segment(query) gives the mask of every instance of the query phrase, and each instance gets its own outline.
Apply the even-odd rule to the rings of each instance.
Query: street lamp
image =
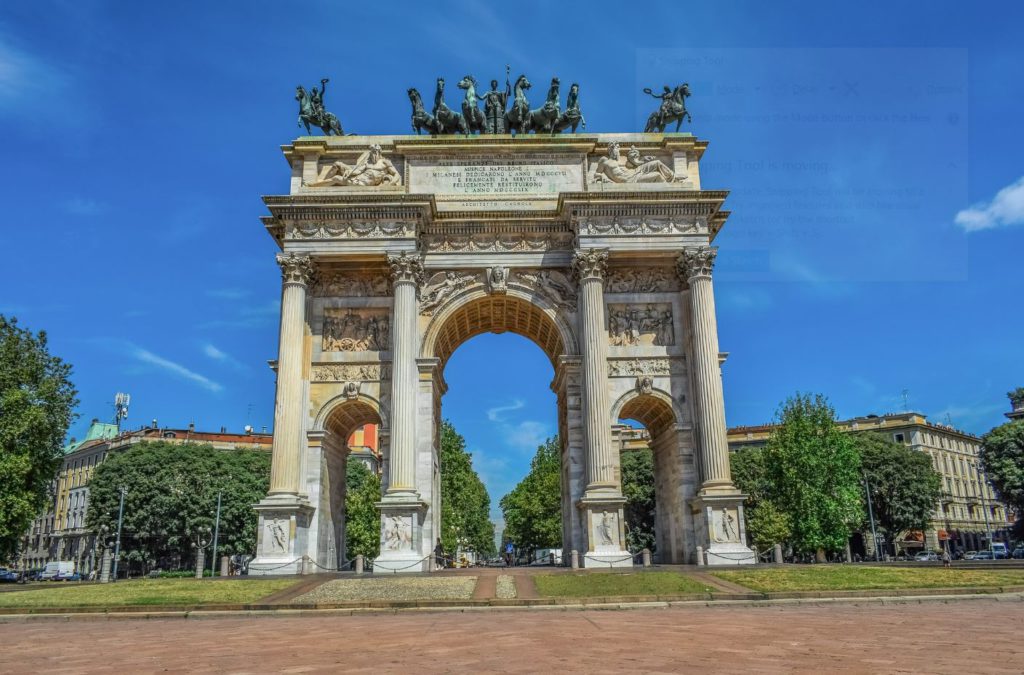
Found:
[[[211,528],[207,526],[199,526],[196,531],[196,537],[192,545],[196,550],[196,557],[195,578],[202,579],[205,566],[205,548],[211,544],[212,540]]]
[[[873,541],[874,541],[874,551],[875,561],[879,562],[879,540],[876,530],[875,521],[873,513],[873,508],[868,477],[866,471],[863,474],[863,481],[865,488]]]
[[[116,582],[118,575],[118,565],[120,553],[120,547],[124,508],[124,502],[127,490],[125,486],[120,486],[118,489],[120,496],[117,531],[113,564],[113,581]]]
[[[992,556],[992,560],[995,560],[994,539],[991,527],[988,508],[985,501],[984,484],[981,471],[978,471],[979,497],[984,515],[990,550]]]

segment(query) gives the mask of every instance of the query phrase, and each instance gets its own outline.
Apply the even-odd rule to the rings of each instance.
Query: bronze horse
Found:
[[[311,133],[310,123],[321,128],[325,135],[344,135],[339,119],[332,113],[327,112],[320,106],[314,106],[312,93],[306,91],[300,84],[296,89],[295,99],[299,102],[298,126],[305,126],[307,134]]]
[[[661,108],[650,115],[647,121],[644,132],[649,133],[655,132],[662,133],[669,124],[676,122],[675,132],[678,132],[684,119],[692,123],[692,119],[685,106],[685,99],[691,95],[688,84],[681,84],[667,96],[667,111],[663,112]],[[644,92],[659,97],[651,93],[649,89]]]
[[[417,135],[421,134],[421,130],[425,129],[430,134],[437,134],[437,123],[435,117],[429,113],[425,111],[420,93],[413,87],[408,90],[408,95],[412,105],[412,127]]]
[[[448,108],[444,101],[444,90],[445,82],[444,78],[437,78],[437,86],[435,94],[435,102],[433,112],[437,129],[436,133],[441,134],[454,133],[469,134],[468,126],[464,117]]]

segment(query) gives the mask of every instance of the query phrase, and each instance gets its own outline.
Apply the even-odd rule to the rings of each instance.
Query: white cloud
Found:
[[[205,355],[210,358],[221,363],[228,365],[238,370],[249,370],[245,365],[229,354],[221,350],[211,343],[206,342],[202,346],[202,350]]]
[[[1024,176],[1015,182],[999,191],[989,203],[979,203],[967,209],[962,210],[955,215],[955,222],[967,232],[1006,226],[1020,225],[1024,224]]]
[[[548,430],[545,424],[531,420],[526,420],[514,425],[505,425],[504,433],[506,444],[514,449],[532,454],[548,437]]]
[[[510,412],[521,409],[525,406],[524,400],[516,399],[510,404],[503,406],[492,407],[486,411],[487,418],[493,422],[505,421],[505,417],[504,413]]]
[[[155,366],[179,377],[193,382],[212,392],[219,392],[223,390],[223,386],[216,382],[179,364],[159,356],[141,347],[133,346],[131,356],[142,363]]]

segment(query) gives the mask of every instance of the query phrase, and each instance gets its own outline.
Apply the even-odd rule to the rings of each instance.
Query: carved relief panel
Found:
[[[313,295],[335,297],[381,297],[390,295],[390,282],[385,274],[364,274],[349,272],[323,271],[313,290]]]
[[[627,268],[623,269],[611,269],[605,277],[605,293],[638,293],[671,292],[680,291],[680,283],[677,274],[670,268]]]
[[[412,536],[413,532],[413,526],[412,521],[414,516],[406,515],[389,515],[382,519],[382,549],[390,551],[398,551],[411,550],[413,546]]]
[[[644,346],[657,345],[662,346],[675,344],[674,327],[671,305],[664,303],[642,305],[622,304],[608,304],[608,325],[611,346]]]
[[[327,310],[324,317],[322,337],[322,350],[327,351],[383,351],[389,349],[390,329],[389,313],[387,309],[343,309],[341,310]]]

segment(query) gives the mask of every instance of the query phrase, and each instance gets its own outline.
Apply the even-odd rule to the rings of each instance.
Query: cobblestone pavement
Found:
[[[1,627],[0,673],[59,672],[63,674],[125,672],[265,673],[270,672],[536,672],[540,671],[769,673],[792,672],[1019,673],[1023,649],[1024,612],[1020,602],[973,600],[954,603],[703,607],[621,611],[496,611],[465,613],[411,613],[340,616],[94,621],[8,623]]]
[[[295,598],[290,602],[299,603],[327,603],[360,600],[376,600],[387,601],[468,599],[472,597],[477,577],[423,577],[350,579],[329,581],[309,592]]]

